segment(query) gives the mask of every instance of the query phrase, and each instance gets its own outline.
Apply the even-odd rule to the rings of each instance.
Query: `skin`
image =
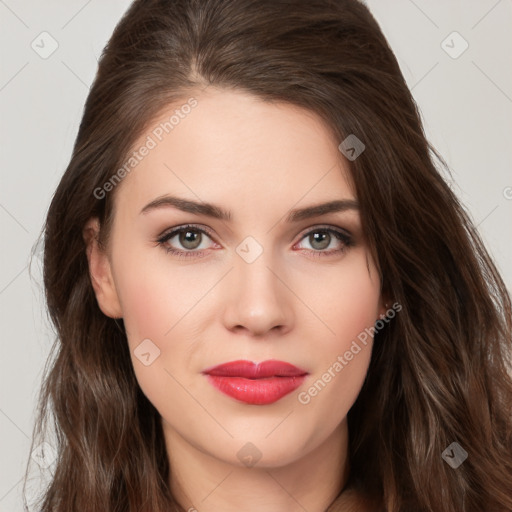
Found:
[[[346,210],[290,223],[285,220],[289,210],[340,199],[356,199],[350,182],[348,166],[327,126],[313,113],[285,103],[267,103],[245,92],[210,88],[194,95],[199,104],[126,176],[115,191],[115,216],[107,250],[103,252],[96,242],[98,221],[91,218],[85,229],[91,278],[99,306],[105,315],[124,319],[133,365],[140,387],[161,415],[171,471],[171,489],[186,511],[324,511],[343,488],[350,469],[347,456],[348,434],[346,415],[361,390],[371,356],[372,339],[305,405],[298,400],[299,393],[306,391],[348,350],[358,334],[374,324],[385,309],[380,289],[380,277],[363,238],[359,210]],[[211,386],[201,371],[210,366],[239,359],[288,361],[310,373],[299,389],[271,405],[249,405],[230,398]],[[212,236],[198,234],[202,255],[179,259],[156,241],[163,232],[188,223],[211,229]],[[166,194],[215,204],[231,212],[231,221],[187,213],[167,205],[141,214],[142,207]],[[324,246],[314,240],[311,231],[326,226],[350,231],[354,244],[335,252],[345,246],[333,234]],[[256,239],[264,252],[250,264],[235,251],[248,235]],[[147,338],[159,349],[161,354],[146,367],[133,352]],[[262,456],[252,467],[240,460],[236,453],[249,442]],[[165,245],[187,252],[177,235]],[[151,127],[168,117],[178,105],[172,104]],[[152,128],[147,129],[134,146],[140,147]],[[355,503],[347,490],[345,511]]]

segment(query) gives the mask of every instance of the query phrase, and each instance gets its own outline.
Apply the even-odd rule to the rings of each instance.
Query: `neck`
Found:
[[[221,510],[225,512],[258,512],[262,510],[269,512],[324,512],[340,493],[344,487],[349,474],[348,451],[348,429],[346,419],[336,429],[322,444],[286,466],[268,467],[256,465],[252,467],[236,465],[212,456],[190,444],[163,419],[164,434],[170,463],[170,484],[173,495],[187,512],[211,512]],[[347,503],[339,510],[350,511],[354,498],[349,492],[339,499]]]

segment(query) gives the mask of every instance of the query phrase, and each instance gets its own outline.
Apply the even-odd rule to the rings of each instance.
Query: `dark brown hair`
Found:
[[[376,334],[369,372],[359,396],[349,415],[351,473],[347,487],[365,495],[375,510],[390,512],[503,512],[512,510],[512,399],[511,360],[512,316],[510,298],[470,219],[433,162],[448,167],[425,138],[418,110],[385,37],[364,3],[354,0],[136,0],[118,24],[101,57],[98,72],[87,99],[72,158],[51,202],[45,225],[44,282],[49,313],[58,333],[42,389],[34,438],[41,437],[51,417],[57,434],[55,470],[40,507],[43,512],[125,512],[181,510],[169,491],[169,466],[158,412],[141,391],[134,374],[123,324],[105,316],[99,309],[90,280],[82,232],[87,219],[98,217],[102,227],[101,238],[106,245],[117,188],[99,200],[92,192],[106,183],[123,163],[135,141],[164,107],[208,86],[243,90],[267,101],[286,102],[318,113],[340,142],[353,133],[366,145],[364,153],[349,163],[368,244],[382,275],[383,293],[403,306],[396,318]],[[468,452],[468,458],[455,470],[440,455],[454,441]],[[328,510],[341,510],[337,499]]]

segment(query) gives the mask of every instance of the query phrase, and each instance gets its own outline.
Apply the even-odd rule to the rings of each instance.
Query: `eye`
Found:
[[[193,225],[185,225],[173,229],[165,233],[158,238],[156,242],[163,247],[166,252],[171,253],[180,258],[193,257],[202,257],[206,255],[206,249],[212,248],[205,244],[205,237],[211,239],[211,234],[209,230]],[[323,257],[342,253],[355,244],[350,233],[338,228],[324,226],[320,226],[305,233],[298,244],[293,247],[305,250],[315,257]],[[307,248],[299,247],[300,243],[304,240],[308,242],[311,248]],[[218,244],[213,243],[219,248]]]
[[[186,225],[174,229],[164,234],[157,239],[157,241],[167,252],[172,253],[180,257],[191,257],[189,256],[199,257],[204,255],[201,249],[206,249],[207,247],[202,247],[205,237],[210,238],[210,233],[205,229],[192,225]],[[178,248],[174,247],[178,243]],[[180,250],[180,246],[183,250]]]
[[[301,242],[305,240],[309,243],[311,249],[305,248],[316,257],[327,256],[335,254],[340,254],[344,252],[350,247],[354,245],[352,237],[349,233],[337,228],[327,227],[322,226],[309,231],[301,238]],[[297,243],[294,247],[298,247]]]

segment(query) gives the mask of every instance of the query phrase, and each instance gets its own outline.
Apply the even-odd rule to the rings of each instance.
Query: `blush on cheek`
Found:
[[[326,313],[324,318],[326,322],[337,335],[332,337],[332,344],[337,346],[338,350],[347,350],[350,346],[351,342],[356,339],[359,334],[374,326],[375,322],[378,318],[379,304],[379,293],[374,290],[360,286],[347,289],[346,295],[337,300],[333,300],[323,309]]]
[[[122,301],[125,324],[130,327],[129,331],[134,340],[148,337],[163,338],[172,326],[185,315],[190,306],[187,307],[187,297],[183,297],[185,285],[173,276],[166,275],[165,269],[158,268],[155,262],[148,262],[141,257],[145,264],[131,265],[129,261],[125,261],[122,269],[119,290]]]
[[[169,323],[172,319],[165,320],[165,314],[162,318],[162,300],[157,297],[154,290],[142,283],[138,286],[128,287],[124,288],[123,303],[124,322],[127,330],[129,341],[133,348],[146,338],[153,339],[160,339],[170,327]]]

